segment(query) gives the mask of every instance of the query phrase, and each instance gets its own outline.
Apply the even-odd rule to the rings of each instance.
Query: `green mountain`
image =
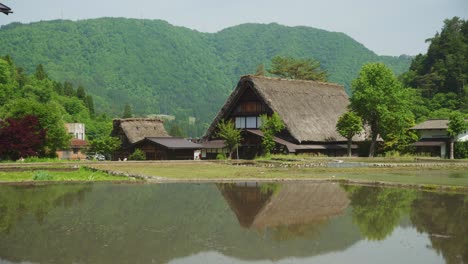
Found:
[[[89,93],[94,96],[98,111],[115,115],[122,114],[125,103],[131,103],[135,114],[170,114],[178,116],[195,116],[202,126],[210,122],[233,88],[241,75],[253,73],[260,63],[264,63],[267,68],[272,57],[279,55],[298,57],[311,57],[320,61],[329,74],[330,81],[345,85],[347,89],[364,63],[372,61],[383,62],[388,65],[398,74],[408,70],[411,60],[409,56],[391,57],[377,55],[343,33],[330,32],[308,27],[289,27],[276,24],[245,24],[225,29],[216,33],[203,33],[186,28],[173,26],[164,21],[115,18],[102,18],[75,22],[63,20],[50,21],[27,24],[15,23],[0,27],[0,55],[10,54],[17,64],[23,66],[27,72],[32,73],[38,64],[43,64],[49,76],[60,81],[70,81],[76,85],[83,85]]]

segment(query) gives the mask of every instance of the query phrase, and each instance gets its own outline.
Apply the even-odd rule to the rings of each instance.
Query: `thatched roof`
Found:
[[[220,189],[224,197],[236,215],[242,226],[259,228],[303,224],[325,220],[331,217],[342,214],[348,206],[350,202],[346,192],[337,184],[326,182],[321,183],[290,183],[280,185],[279,189],[277,193],[262,193],[259,187],[254,186],[250,187],[238,186],[233,185]]]
[[[272,111],[277,112],[285,124],[288,131],[299,143],[306,141],[326,142],[327,141],[346,141],[335,129],[339,117],[344,113],[348,111],[347,107],[349,103],[348,96],[342,86],[335,84],[314,81],[292,80],[255,76],[242,76],[240,81],[214,120],[207,132],[206,137],[210,137],[220,120],[226,117],[232,110],[239,98],[246,89],[252,89],[264,102]]]
[[[121,128],[131,144],[135,143],[147,137],[169,137],[169,135],[165,129],[163,125],[163,121],[159,119],[151,118],[130,118],[126,119],[113,119],[113,134],[115,134],[118,129]]]
[[[423,122],[416,125],[417,126],[412,127],[412,129],[417,130],[446,130],[448,127],[449,120],[447,119],[430,119],[428,120]],[[465,119],[465,122],[468,122],[468,119]]]

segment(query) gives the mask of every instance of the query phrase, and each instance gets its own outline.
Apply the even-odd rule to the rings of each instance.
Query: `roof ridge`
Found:
[[[283,78],[279,77],[261,76],[254,75],[250,74],[247,75],[245,75],[241,76],[241,79],[246,78],[254,78],[272,80],[279,81],[298,82],[311,83],[315,83],[330,86],[336,86],[343,87],[345,86],[337,83],[327,82],[312,80],[292,79]]]

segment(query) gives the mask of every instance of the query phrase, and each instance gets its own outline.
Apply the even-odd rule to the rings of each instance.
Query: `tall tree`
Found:
[[[262,124],[260,128],[260,129],[263,133],[262,145],[264,152],[264,156],[269,156],[274,148],[275,146],[274,138],[275,134],[279,132],[283,129],[285,128],[285,126],[279,115],[275,112],[274,112],[270,118],[266,115],[261,115]]]
[[[321,69],[319,62],[311,58],[305,59],[298,59],[290,57],[276,56],[271,59],[271,68],[268,72],[283,78],[295,79],[306,80],[327,81],[327,73]]]
[[[90,95],[86,95],[85,100],[86,101],[84,101],[87,108],[88,108],[89,112],[92,116],[95,114],[94,103],[93,97]]]
[[[449,120],[447,131],[448,134],[450,138],[450,159],[454,159],[454,143],[458,135],[464,132],[468,129],[468,124],[465,120],[463,114],[457,111],[455,111],[450,115]]]
[[[86,93],[84,87],[80,85],[77,89],[76,94],[77,97],[83,101],[84,101],[86,97]]]
[[[264,76],[266,75],[266,71],[263,62],[261,65],[260,63],[257,67],[256,71],[254,75],[257,76]]]
[[[222,121],[218,123],[217,127],[218,131],[217,130],[216,136],[224,140],[226,146],[229,150],[229,157],[232,158],[232,154],[235,149],[239,146],[241,139],[241,131],[235,128],[235,126],[234,122],[221,120]]]
[[[43,80],[48,78],[48,76],[42,64],[40,64],[36,67],[35,76],[37,80]]]
[[[69,146],[70,137],[66,131],[62,116],[65,114],[63,108],[61,109],[55,102],[42,103],[29,98],[25,99],[17,99],[4,106],[4,110],[7,118],[10,117],[16,119],[20,119],[30,115],[38,116],[37,117],[42,128],[46,129],[47,133],[45,148],[45,155],[55,156],[56,150],[65,147]]]
[[[71,97],[75,95],[75,92],[73,86],[71,82],[65,81],[63,85],[63,87],[64,95],[67,96]]]
[[[122,113],[122,118],[129,118],[133,117],[132,109],[130,105],[131,104],[126,103],[128,104],[125,104],[123,114]]]
[[[371,142],[369,156],[372,157],[375,155],[376,142],[379,135],[385,140],[390,135],[401,134],[403,130],[408,129],[414,123],[414,117],[410,110],[411,102],[414,91],[404,88],[388,67],[381,63],[369,63],[363,66],[359,74],[358,78],[353,81],[352,86],[353,95],[350,100],[351,101],[350,108],[361,117],[364,122],[370,126],[371,134]]]
[[[352,138],[363,130],[362,121],[360,117],[353,112],[347,112],[340,117],[336,125],[336,129],[340,135],[346,138],[347,140],[347,156],[350,157],[352,156],[351,150]]]

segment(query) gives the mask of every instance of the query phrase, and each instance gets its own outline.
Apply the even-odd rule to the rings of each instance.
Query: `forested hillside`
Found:
[[[158,114],[169,114],[181,117],[195,116],[200,127],[194,132],[199,135],[204,132],[203,127],[207,125],[217,112],[241,75],[254,73],[257,66],[262,63],[268,68],[271,58],[278,55],[313,58],[321,62],[324,69],[328,71],[330,81],[345,85],[347,90],[363,64],[370,61],[379,61],[389,65],[398,75],[407,70],[412,59],[408,56],[394,57],[378,56],[345,34],[325,31],[308,27],[288,27],[276,24],[246,24],[228,28],[217,33],[203,33],[185,28],[173,26],[164,21],[115,18],[103,18],[76,22],[60,20],[27,24],[14,23],[0,28],[0,55],[11,55],[18,66],[24,67],[27,73],[33,73],[37,64],[42,64],[49,76],[58,81],[70,81],[76,86],[83,85],[94,98],[97,112],[106,112],[115,116],[121,114],[126,103],[131,104],[135,115]]]
[[[421,101],[417,106],[416,113],[416,117],[431,118],[447,118],[452,111],[460,111],[467,115],[468,113],[468,20],[464,20],[457,17],[445,20],[444,25],[440,32],[436,33],[433,38],[427,40],[430,44],[426,54],[420,54],[415,57],[411,64],[409,71],[403,74],[402,78],[406,86],[415,88],[422,97]]]

